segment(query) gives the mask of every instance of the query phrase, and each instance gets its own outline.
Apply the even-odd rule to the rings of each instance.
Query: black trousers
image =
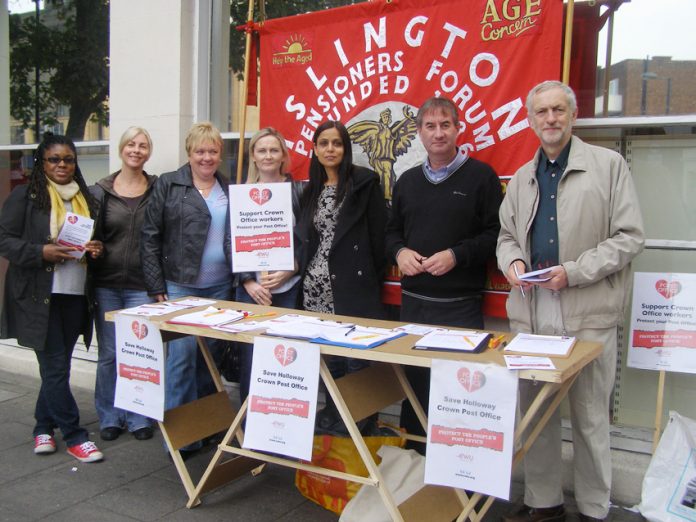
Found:
[[[435,302],[415,298],[402,293],[402,302],[400,320],[404,322],[412,322],[483,330],[482,298],[478,296],[459,301],[447,302]],[[406,366],[404,371],[413,390],[427,415],[429,402],[430,374],[430,368]],[[400,426],[410,434],[425,436],[425,432],[413,408],[408,400],[403,400],[401,409]],[[425,443],[407,441],[406,448],[415,450],[424,455],[425,451]]]

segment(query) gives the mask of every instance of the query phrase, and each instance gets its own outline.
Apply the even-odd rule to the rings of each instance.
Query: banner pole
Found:
[[[246,32],[246,45],[245,54],[244,77],[241,101],[241,111],[240,134],[238,150],[238,156],[236,178],[236,184],[240,184],[242,178],[245,138],[245,134],[247,111],[247,101],[250,63],[252,39],[252,33],[249,27]],[[254,12],[254,0],[249,0],[249,4],[247,22],[252,24]]]
[[[653,455],[655,453],[659,440],[661,432],[662,417],[664,394],[665,378],[666,370],[660,370],[659,373],[657,400],[655,418],[655,426],[653,438],[652,453]]]
[[[574,0],[568,0],[565,25],[565,36],[563,57],[562,76],[562,80],[566,85],[569,83],[570,65],[570,59],[572,43],[572,35],[574,11]]]

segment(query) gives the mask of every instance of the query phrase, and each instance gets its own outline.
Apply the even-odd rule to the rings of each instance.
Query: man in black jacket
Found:
[[[433,97],[422,105],[416,117],[417,132],[429,156],[424,163],[403,173],[395,185],[392,198],[392,213],[387,229],[387,252],[396,262],[402,274],[402,304],[400,317],[403,321],[483,329],[482,292],[486,277],[486,262],[494,256],[499,228],[498,211],[503,198],[499,178],[491,167],[462,153],[455,144],[459,125],[456,105],[450,99]],[[408,367],[407,375],[423,407],[427,410],[429,390],[429,369]],[[423,430],[408,401],[403,401],[401,423],[410,433],[423,434]],[[424,450],[423,445],[413,445],[415,449]]]

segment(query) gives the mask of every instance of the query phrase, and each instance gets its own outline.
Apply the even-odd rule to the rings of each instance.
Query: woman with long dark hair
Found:
[[[90,194],[77,164],[77,155],[74,143],[66,136],[46,135],[34,154],[35,164],[28,184],[17,187],[5,202],[0,215],[0,254],[10,262],[5,279],[5,298],[2,310],[1,338],[16,338],[19,344],[35,349],[42,384],[35,407],[34,454],[48,454],[56,452],[54,428],[61,430],[69,454],[82,462],[102,461],[103,456],[94,443],[88,440],[88,432],[79,424],[79,411],[69,385],[72,352],[79,335],[83,335],[85,345],[90,346],[92,324],[87,257],[97,258],[103,254],[103,244],[95,239],[85,244],[86,256],[79,260],[72,256],[76,248],[58,244],[56,240],[69,212],[96,219],[98,204]]]
[[[302,288],[302,304],[304,309],[318,312],[374,318],[383,318],[384,312],[381,300],[381,286],[385,265],[385,244],[386,208],[377,173],[353,164],[350,138],[344,124],[334,121],[326,121],[317,128],[313,138],[314,148],[309,170],[309,182],[302,197],[302,217],[299,230],[302,241],[303,275]],[[333,377],[337,378],[367,366],[367,362],[357,359],[329,357],[327,363]],[[336,407],[327,395],[327,406],[317,414],[317,425],[324,430],[341,430]]]
[[[302,198],[302,218],[299,228],[303,243],[303,263],[302,304],[306,310],[381,319],[384,314],[380,293],[385,264],[384,239],[386,216],[386,208],[378,177],[373,171],[353,164],[350,138],[344,124],[334,121],[326,121],[317,128],[313,138],[314,150],[309,169],[309,181]]]

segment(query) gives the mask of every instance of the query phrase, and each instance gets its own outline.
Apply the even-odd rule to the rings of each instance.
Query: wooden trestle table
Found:
[[[225,391],[221,378],[206,344],[205,337],[252,343],[263,330],[229,333],[209,328],[173,324],[166,322],[174,317],[198,309],[189,309],[167,315],[147,318],[158,326],[164,341],[187,335],[195,336],[217,389],[217,393],[166,411],[160,428],[188,497],[187,508],[198,506],[202,495],[247,473],[260,471],[264,463],[268,462],[352,481],[377,488],[383,502],[394,521],[482,520],[495,498],[446,487],[427,485],[401,505],[397,505],[385,486],[381,474],[356,425],[361,420],[405,398],[409,400],[427,432],[427,417],[406,378],[403,369],[405,365],[429,367],[434,358],[504,365],[502,346],[476,354],[412,350],[418,336],[408,335],[388,342],[376,348],[362,350],[321,344],[320,376],[333,400],[368,471],[367,478],[318,467],[305,462],[240,448],[232,445],[236,437],[240,447],[243,440],[242,422],[246,413],[247,401],[236,411]],[[519,370],[519,378],[539,382],[539,392],[528,411],[516,422],[513,467],[519,463],[545,424],[567,394],[580,370],[600,354],[603,347],[597,343],[579,341],[567,358],[552,358],[556,370]],[[198,483],[194,484],[179,451],[183,446],[225,430],[226,434]],[[219,300],[215,306],[247,311],[254,315],[271,314],[278,316],[288,313],[304,314],[368,326],[392,328],[405,323],[314,313]],[[334,381],[323,359],[325,355],[358,358],[373,362],[369,367]],[[425,442],[424,437],[406,434],[405,438]],[[112,321],[116,312],[109,312],[105,316]]]

